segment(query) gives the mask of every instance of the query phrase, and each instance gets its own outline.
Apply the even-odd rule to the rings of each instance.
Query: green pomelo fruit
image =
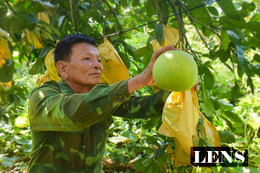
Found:
[[[158,86],[162,89],[172,91],[178,91],[180,92],[188,90],[192,88],[195,84],[198,78],[198,70],[197,65],[195,61],[191,55],[183,51],[174,50],[170,50],[170,51],[165,52],[158,57],[154,65],[153,70],[153,76],[154,80]]]

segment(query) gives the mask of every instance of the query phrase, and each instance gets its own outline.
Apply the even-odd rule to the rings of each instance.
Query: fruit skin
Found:
[[[195,61],[191,55],[183,51],[175,50],[171,50],[166,52],[165,52],[159,56],[154,65],[153,70],[153,77],[155,82],[160,88],[165,90],[182,92],[191,89],[195,84],[198,78],[198,70],[197,65]]]

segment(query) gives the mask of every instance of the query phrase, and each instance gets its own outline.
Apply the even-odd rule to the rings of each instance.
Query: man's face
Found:
[[[67,64],[67,71],[68,77],[66,81],[70,83],[71,84],[81,86],[92,87],[100,83],[101,71],[102,73],[103,67],[101,63],[101,58],[95,46],[92,45],[87,43],[78,43],[73,45],[72,50],[70,57],[70,61]]]

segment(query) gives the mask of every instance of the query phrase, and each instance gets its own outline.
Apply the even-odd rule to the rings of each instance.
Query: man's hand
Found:
[[[153,53],[152,57],[150,62],[144,71],[140,74],[132,78],[128,81],[128,89],[130,93],[131,93],[142,87],[147,86],[153,84],[154,80],[153,79],[152,70],[153,72],[153,66],[157,58],[163,53],[167,51],[175,49],[174,48],[173,44],[166,46],[160,49]]]

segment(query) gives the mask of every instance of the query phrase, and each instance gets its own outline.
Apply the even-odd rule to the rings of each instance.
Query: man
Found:
[[[157,57],[165,51],[173,49],[172,45],[167,46],[159,50],[152,55],[151,61],[145,70],[140,74],[132,78],[111,85],[105,84],[100,84],[101,73],[103,69],[100,56],[95,46],[95,41],[87,36],[79,34],[74,34],[66,37],[58,43],[55,49],[54,54],[56,66],[61,79],[58,83],[54,81],[47,82],[33,90],[30,96],[29,103],[29,116],[32,134],[32,149],[31,160],[27,171],[33,173],[45,172],[43,173],[59,172],[63,173],[70,172],[102,172],[102,159],[108,134],[109,127],[112,122],[112,115],[117,116],[135,118],[145,118],[155,116],[161,116],[163,105],[170,92],[164,91],[160,91],[153,95],[142,97],[130,96],[133,92],[142,87],[150,85],[153,83],[152,71],[153,65]]]

